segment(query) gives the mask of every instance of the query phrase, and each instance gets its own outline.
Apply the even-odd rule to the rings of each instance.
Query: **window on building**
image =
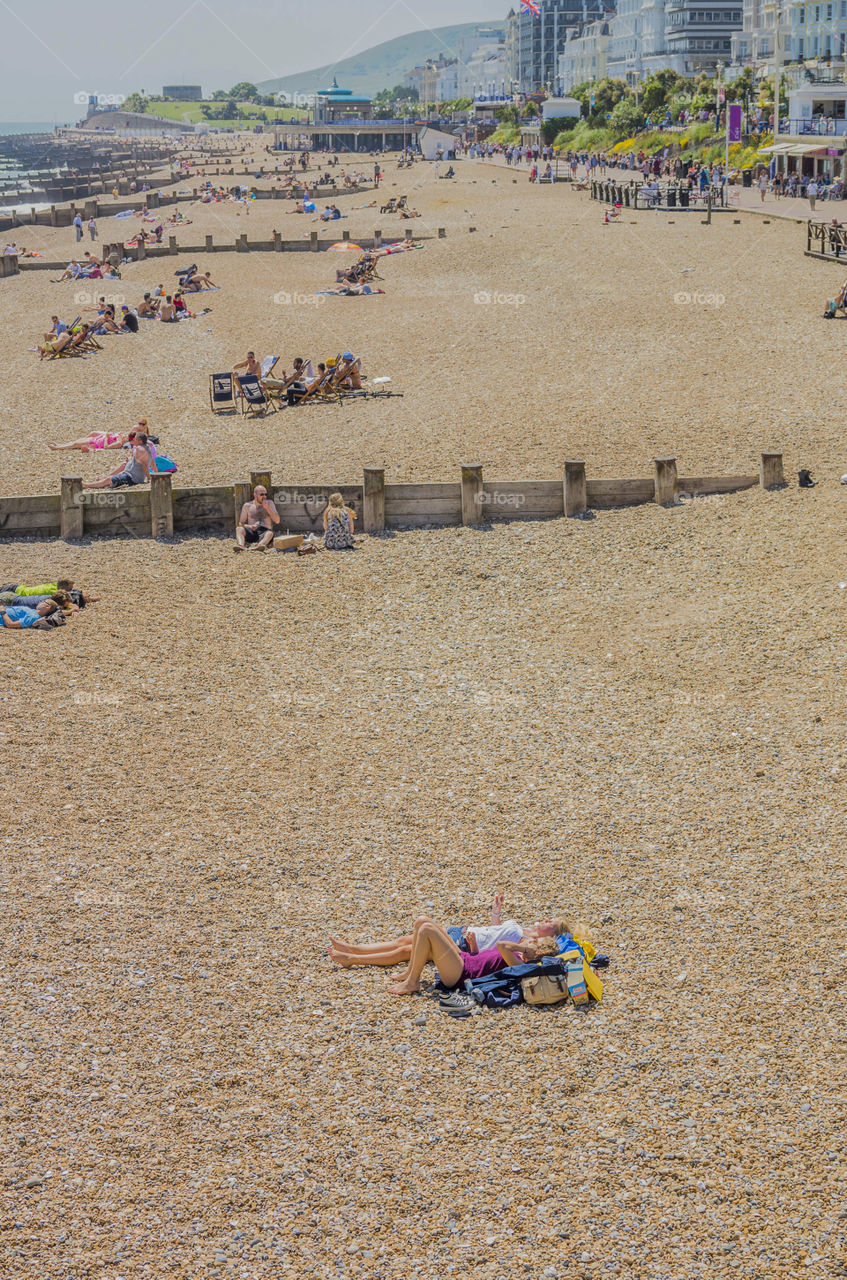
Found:
[[[816,23],[820,22],[821,10],[821,6],[816,4],[815,9],[815,21]]]
[[[805,8],[801,7],[799,10],[799,24],[802,25],[805,23]],[[842,0],[843,3],[847,3],[847,0]]]
[[[843,18],[847,17],[847,0],[841,0],[840,7],[840,17]]]
[[[833,15],[833,6],[831,2],[826,5],[826,20],[831,20]]]

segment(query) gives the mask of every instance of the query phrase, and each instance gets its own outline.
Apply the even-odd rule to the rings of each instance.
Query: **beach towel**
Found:
[[[133,216],[132,210],[127,210],[114,215],[115,220],[120,219],[129,218]]]

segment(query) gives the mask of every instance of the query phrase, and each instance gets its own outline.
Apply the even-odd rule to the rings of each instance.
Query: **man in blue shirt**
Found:
[[[44,617],[48,616],[59,606],[53,601],[48,600],[42,602],[34,608],[23,606],[15,606],[8,608],[0,605],[0,621],[5,628],[14,629],[27,629],[32,627]]]

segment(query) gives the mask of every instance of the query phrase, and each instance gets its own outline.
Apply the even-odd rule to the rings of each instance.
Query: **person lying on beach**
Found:
[[[219,288],[211,279],[210,272],[199,275],[193,274],[187,278],[183,286],[183,292],[199,292],[205,289],[214,290]]]
[[[59,578],[55,583],[46,583],[30,586],[23,584],[3,584],[0,588],[0,602],[7,604],[11,603],[15,604],[22,603],[32,607],[46,599],[55,599],[60,593],[70,597],[72,604],[81,609],[88,604],[99,601],[100,597],[75,588],[73,580]]]
[[[824,314],[826,318],[834,318],[838,311],[843,311],[847,312],[847,280],[836,294],[835,297],[828,300],[826,309]]]
[[[347,296],[366,296],[371,295],[384,294],[386,290],[379,288],[374,288],[367,284],[340,284],[337,288],[320,291],[320,293],[328,295]]]
[[[0,621],[5,629],[27,629],[36,625],[41,619],[50,616],[59,606],[53,600],[45,600],[32,607],[23,604],[9,607],[0,604]]]
[[[467,980],[486,976],[508,966],[536,960],[542,956],[558,954],[558,943],[552,938],[536,939],[525,938],[517,943],[499,942],[493,947],[474,954],[462,951],[444,928],[426,917],[420,917],[414,924],[410,954],[405,971],[385,989],[388,993],[399,996],[415,994],[421,990],[420,979],[426,964],[431,963],[437,967],[440,983],[448,990],[454,989]],[[403,962],[401,956],[396,962]]]
[[[130,449],[130,455],[122,465],[109,475],[93,481],[83,482],[82,489],[92,489],[115,488],[140,485],[149,481],[152,458],[151,453],[147,446],[148,440],[146,433],[137,432]]]
[[[88,436],[64,443],[47,442],[47,447],[54,451],[78,450],[84,452],[93,452],[99,450],[121,448],[129,439],[129,434],[117,433],[92,432]]]
[[[536,923],[527,931],[514,919],[502,920],[504,894],[498,891],[494,896],[491,911],[491,925],[449,926],[447,932],[461,952],[475,954],[493,947],[502,942],[518,945],[524,941],[537,942],[542,939],[556,939],[573,935],[574,927],[562,918],[546,918]],[[372,944],[356,945],[331,937],[328,951],[329,957],[342,967],[373,966],[387,967],[409,960],[414,936],[407,934],[390,940]]]
[[[236,546],[232,549],[236,552],[244,551],[249,543],[254,545],[257,550],[264,551],[271,545],[274,535],[274,526],[281,522],[276,506],[269,498],[265,486],[259,485],[254,488],[252,501],[243,505],[236,530]]]

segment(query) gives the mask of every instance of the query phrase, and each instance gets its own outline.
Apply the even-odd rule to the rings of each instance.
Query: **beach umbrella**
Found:
[[[363,252],[362,247],[355,243],[347,241],[342,242],[337,242],[329,247],[329,251],[350,251]]]

